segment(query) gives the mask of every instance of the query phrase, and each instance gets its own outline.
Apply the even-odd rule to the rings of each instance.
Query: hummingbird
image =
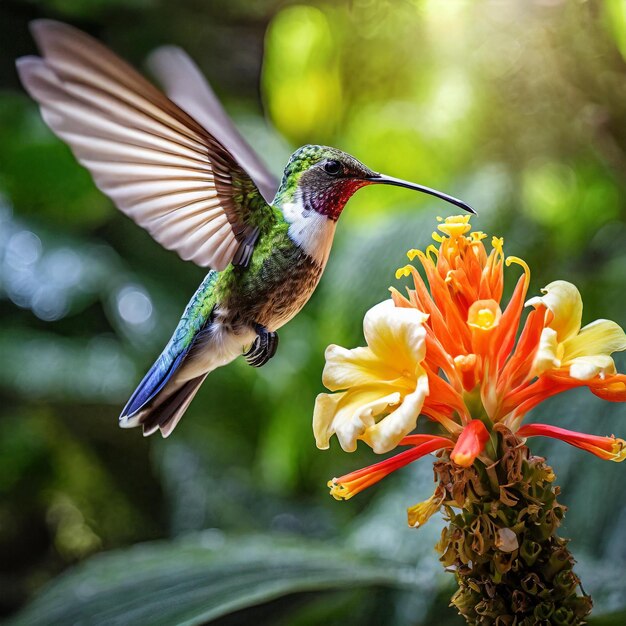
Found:
[[[165,89],[164,93],[98,41],[71,26],[51,20],[32,21],[31,30],[42,56],[28,56],[17,59],[18,74],[26,90],[39,105],[44,122],[69,146],[77,160],[92,174],[95,184],[124,213],[150,233],[159,244],[209,271],[189,302],[167,345],[131,396],[118,419],[122,427],[142,426],[144,436],[160,431],[165,438],[172,432],[209,373],[241,356],[253,367],[261,367],[276,354],[279,329],[301,310],[317,286],[329,258],[338,219],[351,196],[362,187],[375,184],[395,185],[435,196],[474,214],[471,206],[442,192],[375,172],[349,154],[335,148],[308,144],[293,152],[279,182],[237,130],[194,62],[179,48],[168,46],[156,49],[148,59],[148,67]]]

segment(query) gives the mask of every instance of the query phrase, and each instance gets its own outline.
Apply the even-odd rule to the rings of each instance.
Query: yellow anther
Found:
[[[479,242],[486,238],[487,238],[488,235],[482,231],[473,231],[470,235],[472,243],[473,242]]]
[[[476,315],[475,324],[480,327],[486,329],[490,328],[493,324],[495,320],[495,314],[490,309],[484,308],[479,310]]]
[[[507,267],[514,263],[519,265],[523,268],[526,278],[526,283],[529,284],[530,280],[530,269],[527,263],[522,259],[516,256],[510,256],[506,258],[505,263]]]
[[[493,236],[492,239],[491,244],[494,249],[500,254],[503,254],[504,239],[501,237],[497,237]]]
[[[397,269],[395,273],[395,277],[398,281],[401,278],[410,276],[412,271],[412,266],[408,265],[405,266]]]
[[[439,243],[442,243],[444,239],[440,234],[435,231],[433,231],[432,235],[431,235],[433,239],[434,240]]]
[[[447,217],[443,223],[438,226],[438,229],[451,237],[455,238],[465,234],[471,230],[471,226],[469,222],[470,215],[464,216],[459,215]]]
[[[490,330],[499,324],[501,316],[501,310],[498,304],[495,300],[480,300],[473,303],[469,309],[467,323],[471,327],[485,331]]]
[[[418,256],[418,255],[420,251],[416,249],[412,249],[407,252],[407,256],[411,262],[412,261]]]
[[[330,495],[337,500],[346,500],[350,498],[354,495],[345,485],[338,484],[334,478],[333,480],[328,481],[327,485],[330,490]]]
[[[626,448],[625,446],[626,442],[622,439],[616,438],[613,444],[612,448],[612,452],[613,456],[610,460],[617,462],[623,462],[626,458]]]
[[[431,262],[434,263],[436,262],[438,255],[438,250],[435,246],[431,244],[426,249],[426,255]],[[434,261],[431,257],[432,254],[434,257]]]

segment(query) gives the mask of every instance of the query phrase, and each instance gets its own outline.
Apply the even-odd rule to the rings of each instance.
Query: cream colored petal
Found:
[[[377,381],[396,378],[397,374],[378,359],[368,347],[361,347],[351,350],[335,345],[330,345],[325,352],[326,362],[322,377],[324,386],[331,391],[337,391],[358,385],[371,384]]]
[[[614,352],[626,350],[626,335],[621,327],[613,321],[601,319],[593,322],[583,327],[578,335],[564,342],[564,347],[563,360],[568,361],[577,357],[596,355],[609,355]]]
[[[569,362],[569,373],[571,377],[580,380],[590,380],[599,375],[602,379],[607,375],[611,375],[617,373],[613,359],[607,355],[591,355],[589,356],[583,356],[575,358]]]
[[[559,367],[562,364],[558,357],[558,353],[557,332],[551,328],[544,328],[541,335],[538,349],[534,359],[532,370],[533,376],[538,376],[548,370]]]
[[[418,378],[416,388],[414,392],[405,396],[401,405],[388,415],[367,429],[362,438],[378,454],[388,452],[396,447],[402,438],[409,434],[416,426],[417,420],[429,391],[428,378],[423,369]]]
[[[338,414],[335,432],[342,448],[347,452],[353,452],[356,448],[357,439],[361,439],[367,442],[367,434],[372,428],[376,428],[376,418],[401,403],[400,408],[404,405],[400,392],[394,392],[388,395],[374,399],[369,402],[364,403],[362,398],[354,401],[350,408],[346,407],[346,418]],[[391,416],[385,416],[379,423],[385,422]],[[401,409],[396,409],[391,415]]]
[[[426,332],[423,323],[429,316],[413,308],[404,308],[396,307],[391,298],[371,308],[366,314],[364,320],[364,334],[368,345],[376,356],[384,363],[399,372],[408,371],[412,374],[419,363],[424,359],[426,350],[425,342]]]
[[[568,282],[559,280],[549,284],[541,291],[546,295],[533,298],[526,302],[526,306],[535,306],[541,302],[555,315],[548,326],[557,332],[558,343],[561,343],[577,334],[581,325],[583,304],[581,296],[576,286]]]
[[[367,428],[375,424],[375,417],[401,402],[401,394],[390,385],[371,385],[364,387],[357,387],[345,392],[333,394],[319,394],[316,400],[313,419],[313,428],[317,446],[321,449],[328,449],[331,435],[336,434],[343,449],[348,452],[356,450],[356,441],[360,438]]]
[[[335,433],[331,428],[332,422],[338,408],[339,404],[347,392],[331,394],[321,393],[316,398],[313,417],[313,430],[316,444],[319,449],[328,449],[330,446],[330,437]]]

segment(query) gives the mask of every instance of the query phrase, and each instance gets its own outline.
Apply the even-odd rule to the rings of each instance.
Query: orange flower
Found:
[[[571,445],[589,452],[605,460],[620,462],[626,458],[626,441],[612,436],[608,437],[586,434],[568,430],[554,426],[543,424],[530,424],[521,427],[517,433],[521,437],[526,438],[536,436],[545,436],[561,440]]]
[[[331,495],[337,499],[349,499],[394,471],[428,454],[441,449],[450,448],[454,445],[450,440],[443,437],[426,435],[412,435],[401,440],[399,445],[410,445],[414,447],[378,463],[369,466],[338,478],[333,478],[328,484],[331,490]]]
[[[450,458],[458,465],[465,467],[471,466],[477,457],[482,453],[486,443],[489,439],[489,433],[482,421],[476,419],[471,421],[463,430],[450,454]]]
[[[469,215],[446,218],[432,236],[439,245],[407,252],[410,260],[418,259],[426,280],[412,264],[398,269],[395,278],[410,277],[413,283],[405,295],[391,287],[391,296],[395,311],[414,311],[415,316],[397,316],[389,302],[367,314],[377,322],[366,324],[367,347],[349,351],[335,346],[328,349],[324,383],[333,391],[347,389],[338,394],[321,394],[316,405],[316,433],[319,447],[327,447],[330,436],[336,431],[345,450],[354,451],[357,439],[361,439],[379,453],[400,445],[408,445],[419,414],[437,423],[443,432],[439,448],[433,448],[435,441],[414,443],[412,450],[331,482],[334,496],[350,497],[403,465],[435,449],[453,448],[449,457],[461,467],[488,456],[485,446],[494,425],[500,422],[524,438],[539,435],[555,437],[603,458],[621,462],[626,456],[621,439],[580,434],[544,425],[520,426],[527,413],[544,399],[574,387],[586,386],[597,396],[610,401],[626,401],[626,375],[617,373],[610,353],[626,349],[626,334],[616,323],[601,319],[581,328],[583,302],[575,285],[557,280],[543,289],[543,295],[527,300],[528,314],[521,323],[531,274],[528,265],[518,257],[504,257],[503,240],[493,236],[489,252],[484,244],[485,233],[470,231]],[[504,269],[515,263],[524,270],[508,302],[503,304]],[[419,519],[433,508],[436,498],[414,512]]]

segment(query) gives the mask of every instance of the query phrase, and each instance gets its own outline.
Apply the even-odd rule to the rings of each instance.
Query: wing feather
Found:
[[[247,190],[254,192],[254,184],[229,151],[214,136],[123,61],[91,37],[67,25],[47,20],[39,20],[32,24],[33,33],[44,57],[25,57],[18,60],[19,74],[27,90],[39,103],[44,120],[56,134],[68,143],[78,161],[90,171],[97,186],[113,200],[118,208],[147,230],[164,247],[177,251],[182,258],[221,271],[232,261],[246,232],[255,225],[251,208],[237,203],[232,185],[234,179],[244,183]]]
[[[209,84],[191,58],[182,50],[174,46],[164,46],[154,51],[148,58],[148,66],[159,81],[164,87],[169,98],[197,120],[224,145],[243,168],[248,172],[268,203],[271,203],[278,188],[278,181],[269,171],[259,156],[241,135],[224,109]]]

